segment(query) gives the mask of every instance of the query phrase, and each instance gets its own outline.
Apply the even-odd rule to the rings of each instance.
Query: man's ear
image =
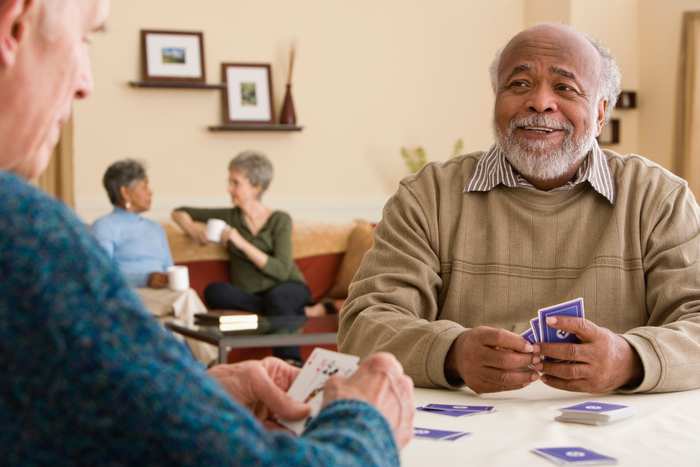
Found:
[[[602,130],[605,125],[605,116],[608,105],[608,101],[605,99],[601,99],[598,104],[597,113],[597,136],[599,136]]]
[[[5,0],[0,2],[0,70],[11,67],[14,63],[16,58],[19,45],[24,39],[27,26],[26,21],[27,14],[33,6],[33,0]]]

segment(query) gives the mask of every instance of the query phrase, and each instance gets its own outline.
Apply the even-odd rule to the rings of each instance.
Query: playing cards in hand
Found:
[[[311,412],[308,418],[300,421],[278,420],[281,424],[296,433],[301,434],[306,426],[320,411],[323,398],[323,389],[327,380],[335,374],[346,377],[350,376],[357,370],[359,357],[352,355],[344,354],[320,348],[315,348],[289,389],[288,394],[295,400],[310,404]]]
[[[538,310],[538,316],[530,320],[531,328],[521,333],[521,336],[533,344],[544,342],[545,343],[576,343],[580,342],[576,335],[550,327],[546,322],[547,317],[560,316],[568,316],[581,318],[585,318],[583,298],[577,298],[572,300]]]
[[[579,423],[595,425],[601,425],[610,423],[630,417],[636,413],[635,408],[620,404],[613,404],[594,401],[587,401],[582,403],[567,407],[560,408],[561,415],[554,419],[559,421]]]

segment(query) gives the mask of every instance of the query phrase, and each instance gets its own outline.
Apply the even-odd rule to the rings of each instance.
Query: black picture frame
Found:
[[[618,97],[615,107],[617,109],[635,109],[637,106],[637,93],[634,91],[622,91]]]

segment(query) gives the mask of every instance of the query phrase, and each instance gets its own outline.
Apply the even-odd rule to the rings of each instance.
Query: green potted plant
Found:
[[[421,168],[427,164],[427,155],[425,149],[421,146],[411,148],[401,147],[400,151],[403,159],[410,173],[417,173]],[[451,158],[459,155],[463,152],[464,144],[462,138],[460,138],[454,143]]]

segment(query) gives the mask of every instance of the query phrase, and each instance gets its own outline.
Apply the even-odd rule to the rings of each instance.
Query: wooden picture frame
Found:
[[[142,81],[159,82],[205,83],[206,79],[203,32],[193,31],[145,30],[141,30]]]
[[[635,109],[637,106],[637,93],[634,91],[621,91],[615,106],[616,109]]]
[[[223,121],[227,124],[274,124],[274,113],[271,68],[269,64],[259,63],[222,63],[221,67],[222,73],[222,81],[226,84],[224,93],[222,93],[223,103]]]

